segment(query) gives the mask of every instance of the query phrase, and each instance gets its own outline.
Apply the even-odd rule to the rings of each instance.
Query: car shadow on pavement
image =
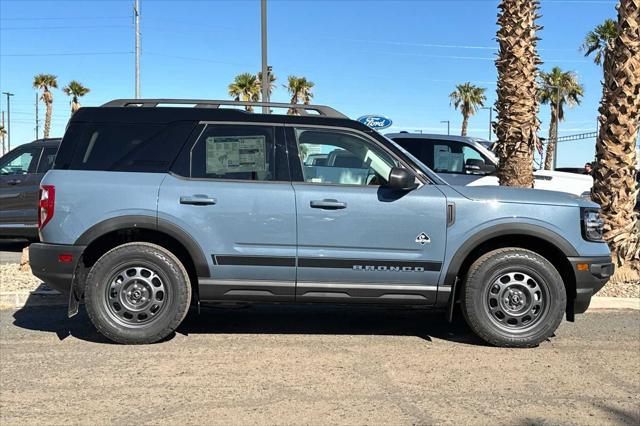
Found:
[[[471,345],[485,345],[468,328],[461,317],[455,318],[453,324],[446,321],[444,312],[406,307],[378,307],[323,305],[258,305],[214,306],[203,306],[199,314],[193,307],[176,332],[186,336],[198,334],[250,334],[351,335],[415,336],[430,342],[433,338]],[[94,329],[82,305],[77,316],[67,319],[67,306],[30,306],[28,302],[24,307],[14,313],[14,325],[26,329],[55,333],[60,340],[70,336],[87,341],[99,343],[111,343]],[[172,334],[163,341],[171,340],[176,334]]]

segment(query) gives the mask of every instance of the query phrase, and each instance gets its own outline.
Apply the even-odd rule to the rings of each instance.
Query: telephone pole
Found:
[[[489,110],[489,137],[488,141],[491,142],[492,140],[492,118],[493,106],[491,107],[483,107],[480,109],[485,110]]]
[[[0,155],[4,155],[5,153],[5,138],[4,134],[2,134],[1,139],[1,153]],[[4,117],[4,111],[2,111],[1,114],[1,124],[4,129],[5,122]]]
[[[267,61],[267,9],[266,0],[261,0],[261,40],[262,62],[261,72],[262,78],[261,84],[262,98],[262,102],[269,102],[269,91],[270,79]],[[271,109],[267,106],[262,106],[262,113],[268,114]]]
[[[135,99],[140,98],[140,11],[139,0],[135,0],[134,3],[135,34]]]
[[[3,94],[5,94],[7,98],[7,148],[8,146],[7,151],[11,151],[11,134],[10,129],[11,131],[10,124],[10,97],[15,95],[13,93],[7,92],[3,92]]]
[[[450,135],[450,120],[443,120],[445,121],[441,121],[441,123],[447,123],[447,135]]]
[[[35,131],[36,141],[39,137],[39,108],[38,97],[38,93],[36,93],[35,96]]]

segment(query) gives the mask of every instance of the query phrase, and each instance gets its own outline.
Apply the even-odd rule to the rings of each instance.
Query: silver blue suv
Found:
[[[69,295],[69,316],[75,314],[82,298],[91,322],[105,337],[120,343],[150,343],[163,339],[179,326],[192,304],[228,302],[321,303],[396,305],[415,305],[446,310],[449,319],[458,304],[472,330],[489,343],[500,346],[531,347],[552,336],[566,312],[568,321],[587,309],[592,295],[602,287],[613,271],[609,250],[603,240],[597,205],[575,196],[553,192],[507,188],[450,186],[398,145],[376,132],[330,108],[321,106],[194,100],[115,100],[101,107],[80,109],[71,119],[51,171],[43,178],[39,206],[40,243],[30,247],[32,273]],[[289,115],[252,113],[238,108],[288,109]]]

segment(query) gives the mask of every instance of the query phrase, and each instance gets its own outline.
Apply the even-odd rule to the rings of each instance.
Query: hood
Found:
[[[458,192],[466,198],[476,201],[526,204],[548,205],[574,207],[585,207],[598,208],[599,206],[595,203],[575,195],[563,192],[522,188],[491,186],[451,186]]]
[[[573,181],[577,183],[582,183],[582,184],[591,186],[593,183],[593,178],[589,175],[578,174],[558,171],[548,170],[538,170],[534,171],[534,177],[547,177],[552,179],[567,180]]]

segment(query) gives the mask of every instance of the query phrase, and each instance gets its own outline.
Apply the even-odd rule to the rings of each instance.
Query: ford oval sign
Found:
[[[359,118],[358,119],[359,122],[375,130],[381,130],[390,127],[392,124],[392,120],[383,116],[375,115],[366,115]]]

